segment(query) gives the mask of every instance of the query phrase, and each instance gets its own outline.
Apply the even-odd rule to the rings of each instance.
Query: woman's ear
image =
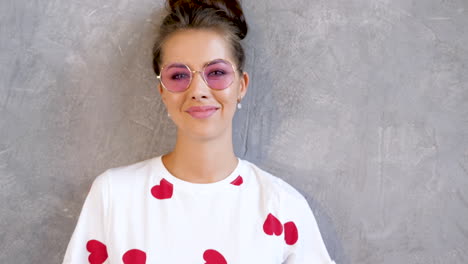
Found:
[[[162,97],[163,92],[163,88],[160,82],[159,81],[158,88],[159,92]]]
[[[240,80],[240,84],[239,95],[238,97],[243,98],[245,95],[248,89],[249,81],[249,76],[247,72],[243,72]]]
[[[161,83],[159,82],[158,86],[158,90],[160,94],[162,100],[165,104],[165,93],[164,88],[163,88]]]

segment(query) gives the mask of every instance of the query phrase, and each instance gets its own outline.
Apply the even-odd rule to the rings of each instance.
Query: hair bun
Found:
[[[237,35],[240,39],[244,39],[248,32],[248,28],[241,5],[239,0],[167,0],[168,7],[171,12],[175,12],[178,10],[188,8],[212,8],[217,10],[221,10],[226,16],[239,30]]]

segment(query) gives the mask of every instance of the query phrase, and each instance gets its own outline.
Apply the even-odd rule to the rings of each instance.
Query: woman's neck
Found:
[[[176,144],[173,151],[163,156],[162,160],[165,166],[171,174],[178,178],[189,182],[198,183],[210,183],[219,181],[225,178],[236,168],[238,161],[233,151],[232,138],[231,133],[226,133],[223,136],[208,140],[198,140],[178,134]]]

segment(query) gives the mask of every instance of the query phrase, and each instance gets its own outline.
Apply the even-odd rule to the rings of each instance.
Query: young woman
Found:
[[[233,117],[247,91],[249,80],[248,74],[243,71],[244,61],[244,52],[240,42],[247,34],[247,25],[239,2],[232,0],[207,0],[201,1],[179,0],[168,0],[169,13],[164,19],[154,49],[154,69],[159,80],[158,88],[169,115],[177,127],[177,141],[174,149],[169,153],[130,165],[109,169],[96,178],[86,199],[75,230],[67,249],[63,263],[110,263],[141,264],[146,263],[205,264],[282,264],[332,264],[313,214],[305,198],[290,185],[253,164],[234,155],[232,140],[232,123]]]

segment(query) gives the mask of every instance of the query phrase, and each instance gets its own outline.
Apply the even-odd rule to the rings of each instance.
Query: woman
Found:
[[[174,150],[167,154],[126,166],[109,169],[96,178],[86,200],[65,255],[64,263],[123,263],[127,264],[164,263],[190,264],[194,263],[224,264],[275,263],[333,263],[328,254],[311,210],[303,196],[287,183],[252,164],[235,156],[232,141],[232,124],[233,116],[248,88],[249,76],[243,71],[244,53],[240,41],[247,35],[247,25],[239,2],[214,0],[196,1],[168,0],[169,13],[164,20],[154,48],[154,69],[160,82],[158,88],[169,115],[177,127],[177,140]]]

